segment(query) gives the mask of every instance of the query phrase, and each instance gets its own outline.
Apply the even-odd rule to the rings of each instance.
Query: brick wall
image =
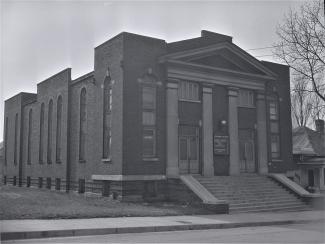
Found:
[[[269,172],[285,172],[291,170],[295,168],[292,157],[292,131],[291,110],[290,87],[290,75],[288,66],[269,62],[261,62],[268,68],[278,75],[278,78],[276,82],[269,83],[267,87],[267,93],[275,95],[279,98],[279,115],[280,141],[281,149],[280,147],[281,155],[281,161],[271,161],[271,158],[268,159],[271,163],[269,166]]]
[[[124,36],[124,46],[123,63],[124,81],[123,94],[124,98],[123,103],[123,156],[123,174],[129,175],[138,174],[165,174],[165,136],[166,132],[165,127],[165,80],[163,67],[157,62],[159,57],[165,53],[165,42],[162,40],[126,33]],[[142,96],[141,89],[141,85],[137,80],[148,73],[149,68],[160,83],[162,84],[157,86],[156,115],[156,126],[157,130],[156,143],[157,155],[158,161],[143,161],[142,154],[142,111],[141,102]]]

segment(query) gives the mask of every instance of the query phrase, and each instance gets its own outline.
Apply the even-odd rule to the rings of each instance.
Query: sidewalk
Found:
[[[93,235],[125,233],[155,232],[160,231],[190,230],[199,229],[213,229],[230,228],[252,226],[260,226],[286,224],[312,222],[325,222],[325,211],[304,211],[302,212],[278,212],[248,213],[224,215],[205,215],[183,216],[147,217],[131,217],[109,218],[77,219],[41,220],[6,220],[0,221],[1,239],[3,240],[36,238]]]

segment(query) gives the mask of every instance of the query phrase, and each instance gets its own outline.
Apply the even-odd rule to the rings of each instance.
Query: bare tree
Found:
[[[309,81],[309,84],[303,89],[315,93],[324,103],[325,99],[324,89],[325,53],[325,37],[324,6],[321,0],[309,2],[302,5],[299,11],[290,11],[288,15],[286,15],[283,23],[278,26],[277,31],[280,41],[275,44],[274,54],[283,62],[289,66],[298,74],[302,75],[303,78]]]
[[[310,121],[311,117],[313,113],[313,104],[312,106],[313,100],[313,94],[306,90],[308,86],[309,81],[304,78],[303,76],[295,74],[293,79],[291,83],[291,105],[292,117],[294,125],[301,126],[306,126]]]

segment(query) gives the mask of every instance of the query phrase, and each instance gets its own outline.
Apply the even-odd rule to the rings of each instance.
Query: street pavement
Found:
[[[215,215],[176,216],[154,217],[132,217],[110,218],[76,219],[40,220],[6,220],[0,221],[1,234],[2,240],[21,239],[52,237],[58,237],[79,236],[130,233],[153,232],[172,231],[210,229],[221,229],[239,227],[294,224],[296,223],[317,222],[324,222],[325,218],[325,211],[302,211],[300,212],[267,212]]]
[[[316,222],[318,223],[311,223],[287,225],[273,226],[248,227],[225,229],[201,230],[184,231],[162,232],[138,233],[119,234],[75,237],[58,238],[38,239],[7,241],[2,243],[86,243],[325,243],[324,223]]]

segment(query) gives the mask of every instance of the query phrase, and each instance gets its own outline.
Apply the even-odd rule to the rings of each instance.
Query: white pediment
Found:
[[[187,65],[194,67],[208,69],[240,73],[245,74],[255,75],[260,77],[264,77],[268,79],[275,79],[277,75],[267,68],[258,60],[234,44],[227,42],[213,45],[200,48],[183,51],[166,55],[160,58],[160,62],[164,62]]]

